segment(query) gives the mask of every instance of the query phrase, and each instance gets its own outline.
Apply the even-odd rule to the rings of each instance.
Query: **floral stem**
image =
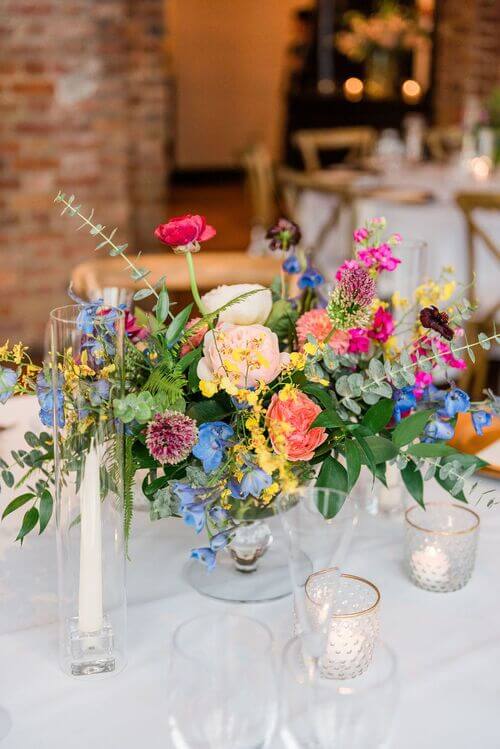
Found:
[[[196,304],[201,315],[204,316],[208,313],[204,306],[200,296],[196,280],[193,258],[191,252],[187,252],[185,255],[188,267],[190,283],[191,290],[193,298]]]

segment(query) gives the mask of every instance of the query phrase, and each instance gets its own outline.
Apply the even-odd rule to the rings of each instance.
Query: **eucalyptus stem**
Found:
[[[185,255],[188,267],[190,283],[191,290],[193,298],[198,308],[201,315],[204,316],[208,313],[204,306],[200,296],[196,280],[193,258],[191,252],[187,252]]]

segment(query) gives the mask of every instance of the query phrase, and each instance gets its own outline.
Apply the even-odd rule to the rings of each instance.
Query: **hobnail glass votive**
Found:
[[[410,578],[414,584],[426,590],[437,592],[449,592],[457,590],[465,586],[471,577],[474,568],[480,521],[479,515],[468,507],[446,503],[427,503],[425,510],[416,504],[405,512],[406,528],[405,555]]]
[[[315,573],[309,577],[306,583],[306,600],[311,612],[312,621],[316,611],[319,619],[325,597],[333,599],[331,621],[325,651],[318,661],[321,677],[333,679],[352,679],[364,673],[372,660],[374,646],[379,632],[378,612],[380,599],[380,592],[374,584],[360,577],[348,574],[339,574],[338,570],[332,569]]]

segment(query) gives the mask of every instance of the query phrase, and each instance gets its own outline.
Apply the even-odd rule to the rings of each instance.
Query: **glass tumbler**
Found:
[[[415,585],[427,590],[437,592],[449,592],[457,590],[466,585],[470,578],[474,569],[480,522],[479,515],[468,507],[446,503],[426,503],[426,510],[416,504],[405,512],[405,556],[410,578]]]
[[[168,723],[172,745],[177,749],[263,749],[268,747],[276,727],[278,707],[277,683],[272,654],[272,635],[265,625],[247,617],[225,614],[213,614],[194,618],[180,625],[174,634],[168,681]]]

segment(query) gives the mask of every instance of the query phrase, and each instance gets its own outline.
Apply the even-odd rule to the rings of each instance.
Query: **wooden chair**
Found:
[[[468,271],[471,282],[471,289],[470,296],[473,302],[477,302],[476,274],[477,254],[477,240],[481,239],[483,246],[492,255],[492,272],[500,276],[500,245],[493,240],[477,222],[474,213],[478,210],[500,213],[500,194],[488,193],[459,193],[456,197],[456,201],[465,218],[468,238]],[[460,384],[462,388],[468,391],[474,400],[479,400],[487,383],[490,358],[487,350],[475,347],[476,361],[473,367],[469,367],[462,377]],[[486,310],[475,314],[467,325],[467,334],[470,341],[476,340],[479,333],[483,332],[490,336],[493,332],[495,319],[500,311],[500,289],[496,299],[486,301]]]
[[[278,203],[276,191],[276,184],[272,159],[267,147],[263,144],[256,144],[244,153],[242,160],[246,173],[247,183],[252,209],[252,222],[254,226],[260,226],[266,228],[271,227],[278,215]]]
[[[268,287],[275,277],[280,274],[280,259],[273,257],[251,257],[243,252],[203,250],[194,257],[198,283],[202,292],[223,284],[250,283],[259,283]],[[72,273],[72,283],[75,293],[82,298],[90,299],[102,297],[104,288],[114,288],[135,291],[143,287],[145,283],[132,280],[122,258],[118,257],[104,257],[82,263],[75,267]],[[170,292],[186,293],[190,287],[188,270],[185,258],[167,251],[163,254],[143,254],[139,263],[152,271],[148,278],[153,284],[165,274],[167,286]]]
[[[299,130],[292,135],[292,142],[300,151],[303,161],[305,170],[310,173],[322,168],[320,156],[321,151],[339,151],[348,150],[346,160],[359,159],[370,155],[376,142],[377,134],[376,130],[370,127],[350,127],[346,128]]]
[[[448,126],[446,127],[435,127],[429,128],[426,134],[426,144],[431,156],[434,160],[444,162],[448,160],[452,154],[461,150],[463,139],[463,130],[458,126]]]

